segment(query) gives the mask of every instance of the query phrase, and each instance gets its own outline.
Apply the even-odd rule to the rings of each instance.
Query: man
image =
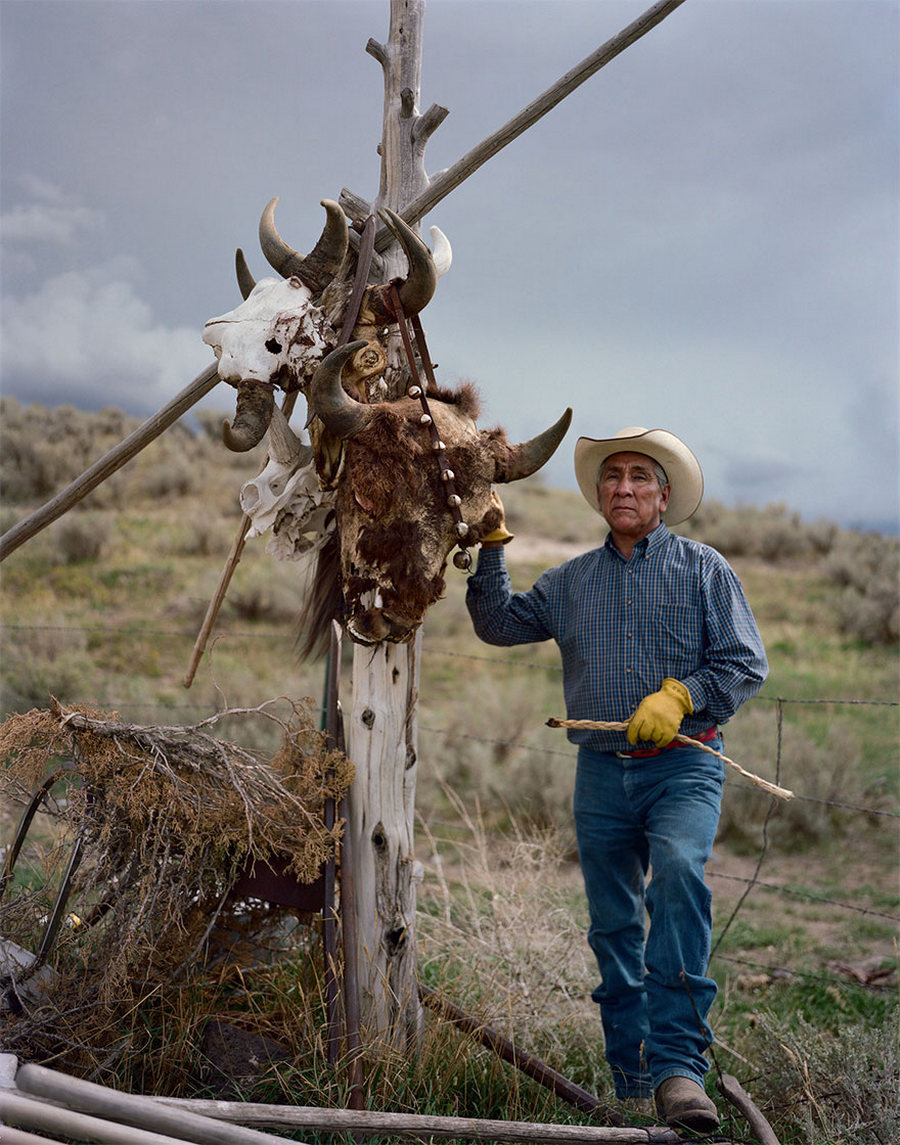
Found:
[[[711,897],[703,879],[720,815],[724,765],[716,756],[674,740],[679,731],[722,751],[718,729],[763,683],[769,670],[759,632],[736,575],[719,552],[671,533],[661,519],[676,525],[697,510],[704,485],[699,462],[683,442],[666,430],[630,427],[607,439],[580,438],[575,449],[575,475],[588,504],[609,523],[605,544],[544,573],[529,592],[512,594],[502,549],[513,538],[503,524],[484,539],[476,571],[468,583],[467,603],[477,635],[490,644],[505,645],[554,639],[561,650],[567,716],[574,720],[627,722],[627,731],[569,730],[569,739],[579,746],[573,811],[590,917],[589,942],[597,958],[602,981],[592,994],[600,1006],[606,1053],[618,1097],[641,1109],[653,1093],[660,1116],[671,1126],[706,1134],[718,1126],[716,1107],[704,1092],[705,1050],[713,1036],[706,1021],[717,987],[706,975],[711,935]],[[645,937],[645,909],[651,922]]]

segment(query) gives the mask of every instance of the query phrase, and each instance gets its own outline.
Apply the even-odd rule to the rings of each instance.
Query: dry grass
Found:
[[[831,805],[839,802],[887,811],[897,807],[897,707],[795,702],[829,697],[873,701],[896,700],[897,632],[871,619],[891,615],[879,577],[849,579],[861,538],[825,524],[807,525],[782,508],[728,510],[710,503],[688,528],[732,557],[759,620],[773,668],[764,692],[728,726],[726,752],[739,763],[808,797],[769,817],[769,801],[730,779],[713,874],[751,879],[766,830],[769,849],[760,879],[818,896],[794,899],[757,888],[743,904],[715,967],[722,989],[716,1020],[726,1067],[766,1100],[784,1142],[891,1141],[884,1119],[865,1127],[850,1096],[832,1103],[827,1088],[844,1032],[858,1059],[840,1084],[866,1095],[867,1075],[890,1084],[887,1009],[877,989],[844,987],[829,965],[889,959],[896,906],[894,822]],[[503,652],[475,642],[463,601],[465,577],[449,569],[447,594],[426,620],[421,694],[418,780],[419,852],[426,866],[418,926],[423,979],[598,1095],[610,1093],[596,1011],[589,999],[595,973],[584,936],[586,908],[572,851],[570,802],[575,750],[544,721],[563,714],[557,653],[550,644]],[[296,665],[292,614],[299,569],[271,561],[262,539],[247,546],[207,656],[189,693],[181,686],[191,646],[238,523],[238,486],[259,468],[259,457],[229,455],[218,443],[219,415],[209,414],[198,432],[173,430],[70,515],[75,537],[67,547],[54,527],[22,546],[3,565],[3,713],[47,708],[51,692],[65,704],[120,709],[132,726],[178,727],[228,707],[257,707],[274,695],[322,695],[323,665]],[[272,934],[272,965],[225,959],[213,974],[153,988],[124,1027],[110,1009],[85,1062],[114,1084],[194,1095],[207,1081],[201,1031],[211,1014],[274,1038],[288,1048],[291,1065],[266,1079],[273,1100],[343,1101],[343,1074],[328,1065],[322,1046],[320,952],[315,928],[300,935]],[[377,1107],[563,1120],[569,1112],[461,1035],[433,1020],[416,1062],[372,1061],[367,1070],[367,1100]],[[18,410],[4,401],[3,526],[11,525],[133,428],[124,415]],[[517,536],[508,553],[515,587],[527,588],[544,567],[599,542],[602,532],[577,493],[559,493],[531,479],[504,490],[508,523]],[[283,738],[277,723],[230,718],[216,733],[259,758],[273,758]],[[55,850],[56,821],[35,844],[34,919],[49,906],[38,871],[58,871],[66,850]],[[719,928],[747,885],[713,877]],[[44,1007],[40,1039],[77,1016]],[[784,1034],[798,1013],[810,1024],[801,1047]],[[879,568],[888,573],[896,542],[878,540]],[[42,452],[31,438],[37,423],[52,427]],[[790,980],[756,969],[756,964],[790,966]],[[0,811],[4,841],[11,837],[16,814]],[[65,929],[61,950],[74,955],[76,932]],[[852,903],[870,913],[852,913],[819,900]],[[182,469],[188,454],[199,483]],[[853,1032],[869,1027],[868,1046]]]

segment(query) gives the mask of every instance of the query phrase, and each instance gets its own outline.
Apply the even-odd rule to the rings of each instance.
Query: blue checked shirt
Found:
[[[667,676],[683,682],[690,694],[695,713],[684,718],[680,731],[689,736],[726,721],[761,687],[769,670],[760,634],[736,574],[716,549],[673,534],[662,524],[638,543],[627,561],[608,537],[604,545],[543,573],[530,591],[513,595],[502,548],[481,549],[476,572],[468,581],[467,604],[477,636],[489,644],[505,646],[554,639],[561,650],[567,718],[627,722],[645,695],[658,691]],[[634,750],[622,731],[568,730],[569,740],[598,751]],[[654,747],[650,742],[636,745],[640,750]]]

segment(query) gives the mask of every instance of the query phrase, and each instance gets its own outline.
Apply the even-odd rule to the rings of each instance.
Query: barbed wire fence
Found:
[[[709,877],[741,884],[743,888],[727,919],[718,930],[711,957],[771,974],[822,983],[843,990],[869,990],[871,985],[853,978],[816,973],[793,966],[767,964],[722,953],[721,945],[753,891],[757,890],[900,925],[900,914],[890,912],[764,880],[760,876],[770,850],[769,824],[779,800],[772,796],[762,824],[761,841],[752,875],[742,876],[708,870]],[[773,705],[776,727],[775,783],[783,783],[784,751],[784,718],[787,707],[818,706],[900,708],[900,700],[841,698],[794,698],[779,696],[757,696],[751,703]],[[195,640],[195,632],[178,629],[139,627],[129,629],[99,625],[32,625],[2,624],[0,632],[8,636],[26,632],[106,634],[138,640],[169,638]],[[451,741],[471,741],[504,751],[517,750],[575,761],[577,752],[501,738],[419,723],[419,731]],[[91,697],[92,704],[138,715],[141,711],[186,717],[215,714],[210,703],[135,702],[121,696]],[[791,776],[794,800],[843,814],[864,816],[889,827],[900,822],[900,811],[805,794]],[[522,659],[460,652],[444,649],[424,641],[423,659],[442,657],[483,662],[517,672],[563,673],[559,664],[538,663]],[[241,631],[227,630],[228,639],[293,643],[293,633]],[[730,786],[747,791],[755,790],[750,784],[731,779]],[[884,860],[896,866],[898,855],[896,849]],[[66,703],[78,702],[79,697],[56,697]]]

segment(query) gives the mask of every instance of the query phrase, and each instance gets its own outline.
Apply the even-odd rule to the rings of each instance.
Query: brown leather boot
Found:
[[[696,1133],[711,1133],[719,1126],[719,1119],[715,1105],[698,1083],[686,1077],[673,1076],[662,1082],[655,1094],[656,1105],[660,1116],[669,1127],[686,1129]]]

